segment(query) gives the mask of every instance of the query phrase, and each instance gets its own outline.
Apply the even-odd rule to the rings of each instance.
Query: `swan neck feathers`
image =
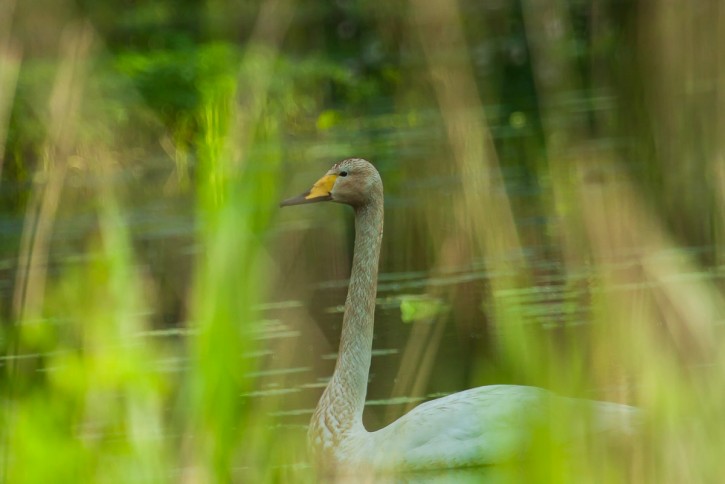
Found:
[[[323,394],[314,414],[308,434],[311,446],[315,452],[326,454],[340,452],[342,440],[349,442],[357,435],[362,439],[367,434],[362,423],[362,415],[365,403],[372,348],[375,304],[379,258],[383,229],[383,203],[382,186],[379,190],[375,190],[368,203],[355,207],[355,240],[350,282],[346,300],[338,358],[333,375]]]

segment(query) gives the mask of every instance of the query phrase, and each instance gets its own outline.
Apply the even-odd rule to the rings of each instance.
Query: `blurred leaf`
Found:
[[[325,110],[318,115],[317,122],[317,126],[318,130],[323,131],[328,130],[334,126],[339,123],[340,115],[337,111],[333,110]]]
[[[439,299],[431,298],[425,295],[405,295],[399,297],[399,305],[401,313],[401,318],[404,323],[409,323],[417,321],[423,321],[432,322],[436,316],[449,310],[450,306]]]

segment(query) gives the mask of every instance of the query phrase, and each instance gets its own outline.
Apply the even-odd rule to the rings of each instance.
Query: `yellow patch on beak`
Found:
[[[290,198],[281,202],[280,207],[295,205],[322,202],[332,200],[331,192],[333,188],[337,175],[332,174],[328,174],[317,181],[309,191],[295,197]]]
[[[333,187],[337,176],[329,174],[324,176],[315,183],[307,196],[304,197],[305,199],[310,200],[321,197],[326,197],[330,196]]]

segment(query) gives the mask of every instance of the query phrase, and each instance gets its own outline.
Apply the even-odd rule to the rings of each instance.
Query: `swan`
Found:
[[[308,431],[308,447],[318,466],[331,472],[376,472],[420,471],[496,464],[521,456],[531,441],[535,427],[545,423],[553,411],[572,419],[580,416],[587,429],[584,433],[603,432],[631,435],[638,411],[630,406],[614,403],[583,400],[558,396],[542,388],[510,385],[492,385],[467,390],[423,403],[382,429],[368,433],[362,422],[370,367],[379,256],[383,231],[383,185],[379,173],[371,163],[361,158],[350,158],[337,163],[304,194],[282,201],[279,206],[285,206],[330,201],[351,205],[355,215],[355,242],[350,281],[345,306],[339,352],[334,372],[315,409]],[[557,440],[572,440],[570,435]]]

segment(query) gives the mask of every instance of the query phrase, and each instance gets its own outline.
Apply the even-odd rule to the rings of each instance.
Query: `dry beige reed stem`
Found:
[[[43,158],[35,175],[33,191],[24,220],[13,304],[14,314],[19,322],[31,320],[39,315],[43,302],[51,235],[63,188],[68,161],[75,148],[78,119],[86,78],[88,56],[93,42],[93,33],[87,24],[76,24],[67,27],[60,44],[60,63],[49,100],[47,124],[48,137],[42,150]]]
[[[453,162],[461,184],[460,192],[456,194],[451,212],[454,230],[443,242],[433,272],[469,265],[476,250],[486,256],[491,270],[514,275],[490,281],[494,291],[520,283],[520,277],[525,274],[525,263],[522,256],[521,244],[508,197],[502,192],[503,182],[498,159],[470,64],[466,61],[450,64],[449,55],[453,52],[468,60],[468,51],[462,28],[461,15],[457,2],[439,2],[431,0],[417,0],[411,5],[414,15],[412,27],[420,42],[446,130]],[[424,393],[442,337],[448,314],[444,312],[437,315],[433,324],[419,324],[415,326],[405,347],[391,396],[419,396]],[[426,291],[429,297],[436,299],[442,296],[442,289],[431,286]],[[386,418],[398,417],[396,409],[390,409]]]

